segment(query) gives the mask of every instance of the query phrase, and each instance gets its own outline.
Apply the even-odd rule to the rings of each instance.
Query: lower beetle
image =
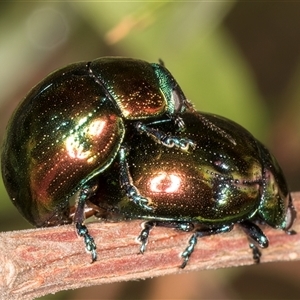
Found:
[[[141,219],[146,220],[144,228],[139,237],[142,244],[140,251],[144,253],[150,230],[155,226],[161,226],[194,232],[190,239],[189,244],[182,254],[183,261],[181,268],[185,267],[193,251],[199,237],[207,236],[231,231],[236,223],[240,226],[249,238],[254,261],[259,262],[261,254],[257,246],[264,248],[268,247],[268,240],[258,225],[262,222],[274,228],[282,229],[288,234],[296,215],[283,173],[275,159],[264,146],[247,131],[239,125],[229,120],[215,115],[200,113],[187,113],[181,116],[186,126],[185,136],[196,142],[195,150],[184,153],[174,148],[167,148],[148,140],[143,136],[129,135],[125,140],[129,145],[128,150],[123,146],[120,152],[121,158],[121,163],[115,163],[105,172],[96,177],[94,182],[97,189],[94,195],[90,200],[97,214],[95,206],[99,208],[99,213],[107,212],[109,219],[114,213],[122,215],[124,219]],[[146,210],[129,200],[127,195],[129,190],[138,198],[142,196],[147,198],[152,210]],[[174,133],[174,126],[170,122],[158,121],[155,126],[160,126],[164,131]],[[215,125],[208,128],[203,125],[203,120]],[[119,179],[123,189],[117,189]],[[120,180],[115,174],[121,174]]]

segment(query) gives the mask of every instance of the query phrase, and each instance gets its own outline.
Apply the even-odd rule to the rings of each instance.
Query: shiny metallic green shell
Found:
[[[183,94],[172,76],[163,66],[133,59],[105,57],[89,63],[85,62],[72,64],[51,74],[31,90],[15,111],[7,127],[6,135],[2,149],[2,173],[5,186],[12,201],[27,220],[37,226],[46,226],[49,220],[55,213],[62,224],[68,216],[68,210],[63,209],[68,205],[69,198],[92,178],[97,174],[103,172],[115,158],[124,138],[127,120],[144,119],[180,112]]]
[[[187,113],[181,116],[186,125],[184,135],[193,140],[197,145],[195,150],[187,153],[171,148],[167,148],[148,140],[143,136],[133,136],[129,138],[131,146],[127,156],[128,164],[133,183],[141,195],[148,198],[153,211],[145,211],[129,200],[118,187],[118,178],[114,175],[118,173],[118,164],[111,165],[109,169],[95,178],[95,182],[99,185],[97,193],[91,200],[105,215],[104,211],[130,219],[139,218],[143,219],[180,222],[184,221],[193,222],[209,226],[217,226],[239,222],[249,219],[261,220],[273,227],[285,229],[291,225],[291,221],[286,222],[286,215],[292,208],[285,180],[278,164],[265,147],[259,142],[247,131],[236,123],[221,117],[209,114],[193,114]],[[161,126],[167,131],[174,131],[171,125],[162,122]],[[203,126],[203,117],[212,127]],[[220,129],[219,133],[215,132],[216,128]],[[220,132],[226,133],[225,137]],[[230,140],[229,135],[235,143]]]

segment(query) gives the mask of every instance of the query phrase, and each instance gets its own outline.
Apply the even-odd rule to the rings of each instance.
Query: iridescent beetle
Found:
[[[147,125],[154,118],[169,119],[180,128],[185,128],[180,116],[190,105],[177,83],[168,70],[161,64],[151,64],[141,60],[127,58],[105,57],[89,62],[83,62],[72,64],[54,72],[34,87],[20,104],[10,119],[2,149],[2,174],[5,186],[11,199],[23,216],[31,223],[39,227],[63,224],[69,221],[64,212],[64,207],[68,206],[69,199],[78,192],[78,205],[74,221],[79,235],[83,236],[93,254],[93,260],[96,259],[93,240],[83,223],[83,208],[87,199],[86,190],[92,178],[107,169],[117,157],[127,129],[134,127],[137,133],[145,133],[157,142],[169,147],[175,147],[184,151],[194,145],[192,141],[182,137],[172,136]],[[147,209],[147,199],[141,198],[137,199],[133,194],[132,199],[143,208]],[[128,193],[135,193],[131,189]]]
[[[161,226],[193,232],[188,245],[181,255],[183,259],[182,268],[186,266],[190,256],[194,250],[198,238],[230,231],[236,224],[243,229],[250,241],[254,261],[259,263],[261,254],[257,246],[264,248],[268,247],[268,239],[259,227],[262,222],[274,228],[281,229],[289,234],[295,232],[290,230],[296,215],[284,176],[276,160],[263,145],[241,126],[225,118],[209,114],[208,113],[186,113],[181,116],[186,126],[184,136],[196,142],[196,148],[185,153],[177,149],[164,147],[142,136],[128,134],[125,139],[130,145],[127,150],[123,145],[120,151],[124,158],[119,162],[114,162],[107,171],[100,174],[94,179],[95,193],[90,200],[95,214],[108,219],[116,218],[125,220],[140,219],[145,220],[144,228],[139,237],[142,244],[140,251],[144,253],[150,230],[155,226]],[[153,210],[146,210],[139,206],[129,199],[125,192],[130,187],[134,187],[140,196],[148,199],[148,204]],[[171,122],[158,120],[156,126],[161,130],[176,134],[176,130]],[[123,189],[117,188],[120,180]],[[204,119],[210,127],[204,126]],[[116,176],[119,172],[121,176],[119,180]]]

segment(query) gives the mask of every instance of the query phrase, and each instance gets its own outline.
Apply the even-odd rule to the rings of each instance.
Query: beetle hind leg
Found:
[[[144,228],[141,232],[138,238],[138,239],[141,243],[140,253],[144,253],[148,240],[149,235],[151,230],[154,226],[165,227],[169,228],[178,229],[182,231],[186,231],[186,232],[190,231],[194,229],[194,227],[193,223],[189,222],[183,222],[185,221],[179,222],[165,221],[161,221],[151,220],[153,221],[148,221],[143,224]]]

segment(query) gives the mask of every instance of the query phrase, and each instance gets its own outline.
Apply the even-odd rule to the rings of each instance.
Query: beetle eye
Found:
[[[288,209],[286,213],[285,223],[286,223],[285,229],[288,230],[291,226],[293,224],[293,220],[291,208],[288,208]]]
[[[174,110],[176,113],[181,112],[183,112],[185,110],[184,103],[185,102],[184,99],[183,94],[181,93],[176,89],[175,88],[172,92],[172,98],[174,106]]]
[[[286,213],[285,222],[286,223],[285,230],[289,230],[292,226],[296,217],[296,212],[293,206],[289,206]]]

